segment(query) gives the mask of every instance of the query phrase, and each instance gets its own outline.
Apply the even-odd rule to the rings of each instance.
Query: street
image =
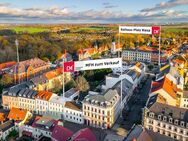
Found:
[[[142,107],[143,109],[146,103],[148,98],[151,85],[152,78],[150,76],[143,84],[142,89],[141,87],[138,93],[134,93],[132,97],[130,99],[128,103],[129,110],[127,111],[124,110],[123,113],[123,117],[124,119],[122,123],[121,122],[121,127],[126,129],[126,131],[129,131],[134,124],[141,124],[142,116]]]

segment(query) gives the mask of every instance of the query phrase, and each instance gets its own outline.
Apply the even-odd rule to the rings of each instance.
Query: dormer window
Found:
[[[161,120],[161,115],[158,115],[158,120]]]
[[[175,123],[173,124],[178,125],[178,120],[175,120]]]
[[[163,118],[163,121],[167,121],[167,117],[165,115]]]
[[[184,122],[182,120],[181,125],[181,127],[184,127]]]
[[[154,114],[153,113],[149,113],[149,117],[153,118],[154,116]]]
[[[169,118],[169,123],[172,123],[172,118]]]

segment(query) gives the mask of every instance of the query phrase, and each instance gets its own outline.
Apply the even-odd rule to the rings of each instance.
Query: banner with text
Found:
[[[111,68],[115,68],[122,67],[122,59],[120,58],[112,58],[108,59],[103,59],[93,60],[81,61],[69,62],[65,62],[64,65],[64,71],[66,72],[70,72],[84,70],[91,70],[100,69]]]
[[[130,26],[119,26],[119,33],[123,33],[136,34],[160,34],[161,31],[160,26],[145,27]]]

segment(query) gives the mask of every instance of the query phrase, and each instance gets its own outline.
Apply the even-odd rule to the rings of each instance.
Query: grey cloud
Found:
[[[139,14],[128,14],[121,11],[117,11],[115,12],[108,9],[100,10],[88,9],[90,10],[82,11],[78,12],[70,11],[66,8],[60,8],[56,6],[55,6],[48,8],[42,9],[44,8],[33,8],[23,9],[4,7],[0,6],[0,23],[13,22],[17,21],[15,22],[21,23],[19,22],[43,23],[54,22],[52,23],[67,22],[80,22],[78,21],[87,22],[106,22],[114,23],[123,22],[137,22],[135,21],[144,22],[151,22],[156,20],[160,21],[164,21],[168,20],[171,21],[175,20],[180,21],[180,19],[185,21],[188,20],[188,16],[187,11],[179,11],[169,10],[158,12],[157,11],[151,12],[152,11],[137,13]],[[176,15],[176,17],[173,16]]]
[[[102,3],[105,9],[115,8],[119,6],[118,5],[114,5],[108,2],[104,2],[106,3]]]
[[[154,7],[150,8],[146,8],[141,10],[141,12],[155,11],[163,9],[166,9],[174,7],[181,5],[188,5],[188,0],[170,0],[166,2],[161,2],[160,4],[156,4]]]
[[[9,3],[0,3],[1,8],[2,7],[6,7],[12,5]]]

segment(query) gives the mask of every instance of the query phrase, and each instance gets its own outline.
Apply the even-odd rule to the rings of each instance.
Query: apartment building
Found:
[[[64,119],[63,118],[64,113],[63,112],[65,101],[63,96],[54,95],[56,96],[52,96],[49,100],[49,106],[47,112],[48,110],[48,114],[54,116],[52,117],[56,117],[60,119]]]
[[[162,80],[158,81],[153,81],[152,84],[150,92],[150,96],[157,94],[161,95],[165,100],[166,98],[166,104],[174,106],[179,106],[179,101],[178,97],[180,97],[182,92],[182,90],[178,88],[177,87],[173,82],[174,81],[171,81],[165,76]]]
[[[143,126],[147,129],[151,130],[170,137],[180,141],[187,141],[188,139],[188,110],[181,108],[157,102],[156,101],[156,97],[154,96],[149,98],[146,107],[144,108],[143,117]]]
[[[188,91],[184,90],[183,95],[181,98],[180,105],[181,109],[182,108],[188,109]]]
[[[67,122],[68,121],[76,123],[83,124],[84,122],[84,118],[82,110],[82,106],[79,104],[74,103],[76,102],[67,101],[64,106],[64,118]]]
[[[32,59],[31,59],[19,62],[18,64],[14,65],[13,69],[10,72],[10,74],[13,74],[14,81],[16,82],[20,82],[24,80],[28,80],[35,76],[35,75],[41,73],[39,72],[43,72],[49,69],[50,68],[50,64],[38,58],[34,58]]]
[[[42,115],[47,114],[48,114],[49,110],[49,102],[50,98],[52,98],[56,96],[56,95],[51,92],[47,91],[39,91],[35,97],[36,103],[36,114]]]
[[[164,135],[157,132],[153,132],[152,130],[149,130],[140,125],[137,125],[133,127],[128,134],[124,141],[178,141],[170,137]]]
[[[134,61],[147,62],[158,63],[159,57],[159,51],[155,49],[148,47],[146,50],[146,48],[130,49],[125,50],[122,52],[122,56],[123,60],[128,61]],[[162,63],[167,61],[167,57],[164,52],[162,52],[160,53],[161,57],[161,61],[160,59],[161,63]]]
[[[15,126],[13,121],[12,120],[8,120],[10,121],[7,121],[1,124],[0,127],[0,140],[6,140],[6,138],[9,134],[9,133],[15,129]]]
[[[49,71],[31,79],[31,81],[34,85],[35,86],[34,89],[39,91],[46,90],[51,90],[59,85],[62,85],[63,83],[63,68],[56,68],[56,69]],[[65,83],[66,83],[71,80],[71,73],[69,72],[68,72],[64,73],[65,80],[64,78]]]
[[[83,122],[86,124],[95,127],[104,128],[106,129],[111,128],[114,123],[119,115],[120,111],[120,97],[117,92],[116,90],[110,89],[108,91],[103,94],[91,95],[86,96],[83,102],[83,112],[85,121]]]

